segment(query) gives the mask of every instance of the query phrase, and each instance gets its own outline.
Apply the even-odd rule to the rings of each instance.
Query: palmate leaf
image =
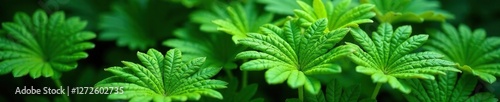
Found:
[[[445,74],[445,71],[454,71],[458,72],[461,71],[453,67],[454,63],[443,59],[444,56],[438,53],[432,52],[426,52],[410,53],[413,51],[423,45],[428,38],[428,35],[421,34],[419,35],[410,36],[412,31],[410,26],[400,26],[394,32],[391,24],[383,23],[378,28],[376,32],[373,32],[371,39],[364,31],[359,28],[356,28],[351,31],[354,38],[362,47],[357,50],[350,58],[357,64],[356,71],[365,74],[370,75],[374,83],[389,83],[392,88],[396,88],[405,93],[409,93],[410,89],[399,81],[398,78],[409,78],[434,79],[434,74]]]
[[[165,56],[156,50],[151,48],[147,53],[138,52],[137,55],[142,64],[138,64],[131,62],[123,61],[124,67],[112,67],[105,69],[115,75],[98,82],[94,87],[123,87],[123,94],[110,94],[107,99],[115,100],[119,99],[124,100],[128,100],[133,102],[140,101],[146,101],[165,102],[176,101],[199,100],[202,95],[219,99],[223,99],[223,95],[214,89],[226,88],[227,83],[223,81],[208,79],[214,76],[220,71],[220,68],[207,68],[201,67],[205,61],[205,58],[201,57],[193,59],[188,62],[183,62],[181,51],[174,49],[168,51]]]
[[[235,58],[244,59],[252,59],[249,61],[244,63],[240,66],[241,70],[251,71],[266,70],[265,77],[268,84],[280,84],[286,81],[291,88],[303,87],[308,93],[316,94],[319,92],[321,85],[319,80],[310,75],[325,74],[332,74],[341,72],[341,67],[332,62],[354,52],[355,45],[351,44],[343,45],[333,48],[347,33],[350,29],[342,28],[324,33],[328,21],[325,19],[320,19],[310,26],[309,26],[307,30],[301,31],[300,24],[297,20],[291,20],[286,22],[283,28],[280,28],[274,25],[264,25],[261,29],[264,34],[257,34],[251,33],[248,38],[239,40],[241,44],[249,47],[257,51],[245,51],[238,54]]]
[[[466,25],[460,25],[457,30],[456,28],[449,24],[443,24],[442,26],[443,30],[441,31],[434,32],[432,38],[426,46],[424,46],[424,49],[441,53],[441,54],[445,55],[445,59],[452,61],[461,65],[457,67],[463,71],[471,73],[476,76],[489,83],[492,83],[496,81],[496,76],[500,76],[500,64],[498,61],[500,58],[500,37],[490,37],[486,38],[486,32],[482,29],[477,29],[473,31]]]
[[[74,17],[66,18],[64,12],[56,12],[49,16],[43,10],[37,10],[31,17],[25,13],[20,12],[15,14],[14,18],[14,22],[5,22],[1,24],[6,33],[2,34],[0,38],[0,74],[12,73],[14,77],[21,77],[28,74],[33,78],[38,78],[41,76],[59,78],[63,72],[75,69],[77,66],[77,61],[88,57],[88,54],[84,50],[90,49],[94,48],[94,44],[87,41],[96,37],[94,33],[87,31],[83,31],[87,23],[85,21],[81,21],[78,17]]]
[[[190,59],[198,57],[206,57],[205,65],[215,67],[222,67],[228,69],[233,69],[237,67],[236,63],[234,63],[234,58],[237,54],[243,50],[243,46],[240,46],[233,43],[230,35],[224,34],[208,34],[200,31],[195,28],[195,26],[187,25],[187,27],[181,28],[174,31],[174,35],[179,39],[172,39],[164,41],[163,44],[164,45],[176,48],[183,52],[186,59]]]
[[[215,1],[208,4],[207,5],[209,6],[204,6],[206,7],[193,12],[188,16],[190,17],[190,21],[201,24],[200,28],[199,29],[204,32],[214,33],[219,31],[217,29],[218,25],[217,25],[212,21],[219,19],[223,19],[230,18],[226,8],[228,7],[228,4],[220,2]]]
[[[442,22],[453,17],[454,16],[444,11],[439,9],[440,6],[439,1],[431,0],[361,0],[362,3],[375,5],[375,11],[377,15],[377,19],[381,22],[393,23],[405,21],[412,22],[435,21],[440,21]]]
[[[257,33],[260,27],[263,25],[271,22],[273,17],[273,14],[269,13],[263,13],[259,15],[258,10],[257,10],[253,0],[251,0],[242,5],[241,3],[237,2],[236,2],[232,4],[228,7],[226,12],[229,16],[229,18],[219,18],[215,20],[211,21],[218,26],[216,30],[224,32],[233,36],[232,37],[232,38],[235,43],[238,43],[238,40],[241,39],[246,38],[248,33]]]
[[[302,9],[300,10],[294,10],[295,15],[303,21],[305,25],[309,25],[313,22],[319,19],[326,18],[328,19],[327,29],[328,31],[340,28],[349,27],[358,27],[358,24],[366,23],[370,23],[374,22],[369,18],[375,17],[375,13],[371,11],[375,6],[371,4],[363,4],[353,7],[350,6],[351,0],[343,0],[338,3],[334,6],[332,1],[328,1],[324,4],[322,0],[313,0],[312,6],[302,1],[297,0],[297,4],[298,3]]]
[[[448,73],[445,75],[437,76],[436,80],[421,80],[417,79],[405,80],[408,84],[411,89],[416,91],[411,92],[410,94],[404,95],[407,100],[411,102],[496,102],[498,101],[493,94],[484,92],[478,93],[471,95],[475,88],[478,81],[478,79],[472,75],[468,74],[457,75],[457,73]]]
[[[304,97],[305,102],[359,102],[363,100],[365,102],[366,102],[367,99],[361,97],[361,92],[359,88],[359,85],[351,86],[344,86],[337,80],[333,80],[328,83],[327,84],[326,93],[324,93],[320,90],[319,94],[315,95],[308,93],[306,93]]]
[[[99,40],[108,41],[116,41],[116,45],[123,47],[127,47],[132,50],[145,50],[150,47],[156,47],[159,43],[159,42],[164,40],[170,36],[170,32],[172,32],[177,25],[177,23],[183,21],[186,17],[182,16],[184,12],[178,12],[178,10],[183,8],[182,6],[162,1],[156,0],[124,0],[115,2],[112,7],[112,12],[103,15],[100,20],[99,27],[103,32],[98,36]],[[170,16],[175,13],[178,16]]]

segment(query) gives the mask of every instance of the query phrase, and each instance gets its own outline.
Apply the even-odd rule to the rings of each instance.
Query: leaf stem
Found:
[[[241,84],[242,88],[245,88],[247,84],[248,80],[248,71],[243,71],[242,74],[242,86]]]
[[[241,87],[242,89],[246,87],[248,80],[248,72],[246,71],[242,71],[242,80]],[[243,62],[247,62],[248,60],[249,59],[244,59]]]
[[[52,79],[53,79],[56,86],[57,87],[62,87],[62,82],[61,84],[60,78],[56,78],[52,77]],[[66,102],[71,102],[68,96],[64,94],[61,94],[63,98],[65,101]],[[69,94],[68,92],[67,94]]]
[[[227,75],[230,79],[234,78],[234,76],[230,69],[228,69],[224,68],[224,70]]]
[[[303,90],[303,86],[299,87],[298,88],[298,96],[300,101],[303,102],[304,102]]]
[[[377,83],[377,84],[372,94],[371,99],[377,100],[376,99],[376,98],[383,83]]]

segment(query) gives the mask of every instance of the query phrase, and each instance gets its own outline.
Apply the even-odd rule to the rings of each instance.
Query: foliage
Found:
[[[375,7],[376,7],[374,11],[377,13],[377,17],[380,22],[394,23],[399,22],[405,21],[412,22],[435,21],[440,21],[442,22],[446,20],[446,19],[453,18],[453,16],[444,11],[440,10],[439,8],[440,6],[438,1],[430,0],[361,0],[361,2],[366,4],[366,3],[375,5]]]
[[[294,10],[295,15],[301,19],[301,21],[305,23],[305,25],[309,25],[318,19],[327,18],[329,22],[326,30],[328,31],[340,28],[349,27],[358,27],[358,24],[366,23],[370,23],[374,22],[370,19],[376,14],[370,11],[375,7],[371,4],[364,4],[353,7],[350,8],[351,0],[343,0],[335,5],[330,1],[324,4],[322,0],[313,0],[312,5],[311,6],[304,2],[297,0],[297,2],[303,10]]]
[[[56,12],[48,16],[43,10],[37,10],[31,17],[25,13],[19,12],[14,15],[14,22],[6,22],[1,24],[6,34],[1,35],[0,40],[0,74],[12,73],[14,77],[21,77],[26,75],[29,73],[30,77],[35,78],[39,78],[40,76],[47,77],[53,77],[57,79],[61,76],[61,73],[75,69],[77,66],[77,61],[88,57],[88,54],[84,50],[90,49],[94,48],[94,44],[87,41],[96,37],[95,34],[89,31],[83,31],[87,23],[85,21],[81,21],[78,17],[74,17],[66,18],[64,12]]]
[[[172,39],[164,41],[163,44],[164,45],[176,48],[184,52],[184,57],[187,59],[191,59],[197,57],[206,57],[205,65],[215,67],[221,67],[229,69],[234,69],[238,66],[234,62],[234,58],[236,54],[242,51],[244,47],[234,44],[230,38],[231,36],[224,34],[209,34],[201,32],[193,27],[196,26],[186,25],[190,27],[188,27],[175,30],[174,35],[179,39]]]
[[[39,102],[138,101],[259,102],[267,101],[272,102],[331,102],[355,101],[360,102],[415,102],[461,102],[466,101],[495,102],[500,96],[500,82],[496,81],[500,67],[500,29],[497,29],[500,24],[500,6],[496,6],[500,1],[442,0],[104,0],[0,0],[0,23],[0,79],[5,80],[0,97],[0,102],[34,101]],[[95,95],[71,93],[71,87],[108,87],[125,88],[124,94],[103,94]],[[53,89],[63,87],[66,94],[43,94],[13,93],[24,86],[40,89],[44,92],[46,87]],[[425,32],[431,35],[419,34]],[[179,66],[173,67],[166,64]],[[346,34],[351,32],[352,36]]]
[[[392,88],[398,89],[404,93],[410,93],[410,89],[401,83],[397,78],[418,78],[435,80],[434,74],[445,74],[445,71],[461,71],[452,67],[455,63],[442,59],[443,55],[433,52],[426,52],[410,53],[413,51],[423,45],[428,38],[428,35],[421,34],[419,35],[410,36],[412,31],[411,26],[404,26],[398,27],[394,32],[392,25],[387,23],[383,23],[378,28],[376,32],[373,32],[371,39],[363,30],[356,28],[351,31],[354,38],[362,47],[352,54],[351,59],[357,64],[356,71],[365,74],[370,75],[374,83],[389,83]]]
[[[123,87],[124,92],[121,94],[110,94],[107,99],[130,99],[130,101],[149,101],[162,102],[194,100],[199,100],[202,95],[222,99],[223,97],[219,92],[213,89],[226,88],[226,82],[218,80],[207,79],[212,77],[218,73],[220,69],[216,68],[203,68],[202,65],[206,59],[202,57],[193,59],[188,62],[183,62],[181,51],[174,49],[168,51],[165,56],[156,50],[151,48],[147,53],[138,52],[137,55],[143,65],[125,61],[121,62],[126,66],[122,67],[112,67],[105,69],[115,75],[99,82],[94,86],[99,87]]]
[[[190,21],[201,24],[200,29],[201,31],[208,32],[218,32],[217,27],[219,26],[212,22],[218,19],[225,19],[230,18],[230,17],[227,11],[228,4],[221,2],[219,2],[215,1],[217,2],[208,3],[207,7],[204,8],[206,9],[200,9],[192,12],[189,17],[190,17]]]
[[[229,18],[220,18],[213,21],[212,22],[218,26],[216,30],[221,31],[234,36],[232,38],[235,43],[238,43],[238,40],[245,38],[246,38],[248,33],[257,33],[260,26],[261,26],[267,23],[270,23],[273,17],[274,16],[270,13],[264,13],[260,15],[256,12],[259,11],[255,8],[253,0],[251,0],[248,2],[243,6],[239,3],[232,4],[231,6],[227,7],[227,13],[229,16]]]
[[[460,65],[458,68],[463,71],[471,73],[476,76],[478,76],[483,80],[489,83],[492,83],[496,81],[496,76],[500,76],[500,63],[496,60],[500,59],[500,37],[490,37],[486,38],[486,32],[482,29],[477,29],[473,31],[466,25],[460,25],[457,30],[456,28],[449,24],[443,24],[442,26],[443,30],[434,32],[432,38],[429,42],[424,48],[433,51],[438,52],[444,55],[446,59],[454,62]]]
[[[320,19],[306,29],[302,33],[299,22],[295,20],[287,21],[282,29],[274,25],[266,25],[261,28],[264,34],[249,34],[249,38],[239,40],[241,44],[249,47],[258,51],[246,51],[239,53],[236,57],[239,59],[252,59],[252,60],[245,62],[240,66],[242,70],[255,71],[267,69],[264,76],[268,84],[280,84],[287,80],[288,85],[292,88],[300,88],[304,87],[309,93],[317,94],[321,88],[321,83],[315,78],[309,75],[322,74],[333,74],[341,72],[341,66],[331,63],[353,52],[354,45],[350,44],[334,47],[347,33],[350,29],[342,28],[327,32],[324,32],[328,23],[327,19]]]
[[[176,21],[183,19],[182,16],[172,17],[173,20],[164,19],[170,16],[170,14],[175,12],[174,9],[179,9],[183,6],[170,5],[166,6],[167,4],[163,2],[156,0],[126,0],[121,2],[116,2],[112,7],[113,12],[103,15],[100,22],[99,27],[103,31],[99,36],[99,40],[109,41],[116,40],[116,44],[123,47],[123,46],[127,47],[132,50],[145,50],[150,47],[155,47],[160,41],[165,40],[173,29],[172,28],[168,29],[170,27],[175,27]],[[154,11],[160,11],[165,13],[159,13]]]
[[[475,88],[478,81],[473,75],[467,74],[457,75],[457,73],[447,73],[447,75],[443,75],[437,76],[436,80],[421,80],[417,79],[407,80],[412,90],[416,90],[405,96],[410,102],[496,102],[498,101],[493,94],[484,92],[471,95]]]

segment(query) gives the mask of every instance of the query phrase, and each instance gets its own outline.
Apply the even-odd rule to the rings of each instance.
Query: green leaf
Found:
[[[110,13],[106,13],[101,17],[99,25],[99,29],[103,31],[103,32],[99,34],[99,40],[108,41],[116,41],[117,46],[123,47],[127,47],[132,50],[146,50],[150,47],[157,47],[159,42],[164,40],[172,35],[170,33],[176,28],[178,23],[184,21],[185,16],[179,16],[184,14],[184,12],[176,12],[180,9],[185,8],[182,6],[157,0],[123,0],[125,1],[117,2],[113,3]],[[177,16],[170,16],[174,14]],[[166,17],[170,17],[167,20]]]
[[[234,44],[230,38],[231,36],[224,34],[208,34],[200,31],[195,28],[191,25],[187,25],[186,27],[178,29],[174,31],[174,35],[178,37],[177,39],[172,39],[164,41],[163,45],[176,48],[183,52],[186,59],[190,59],[198,57],[206,57],[205,65],[215,67],[222,67],[228,69],[235,69],[236,65],[234,62],[234,58],[236,54],[242,51],[244,47]]]
[[[472,75],[468,74],[457,75],[457,73],[446,73],[446,75],[441,75],[437,76],[436,80],[427,80],[415,79],[405,80],[408,84],[409,87],[413,90],[410,94],[404,95],[406,99],[411,102],[423,102],[421,101],[430,102],[495,102],[498,100],[490,93],[473,93],[477,83],[478,83],[478,79]]]
[[[317,94],[321,88],[321,84],[319,80],[309,76],[321,74],[333,74],[341,72],[341,67],[333,63],[333,62],[350,54],[354,51],[355,45],[351,44],[343,45],[337,47],[333,47],[348,33],[349,29],[342,28],[331,31],[324,32],[328,23],[327,19],[320,19],[306,29],[300,29],[300,23],[296,20],[291,20],[286,22],[283,28],[272,25],[266,25],[261,28],[264,34],[258,34],[250,33],[248,38],[239,40],[241,44],[249,47],[257,51],[245,51],[236,55],[236,58],[241,59],[251,59],[240,66],[241,70],[266,70],[265,75],[266,81],[270,84],[280,84],[286,81],[291,88],[304,87],[306,91],[313,94]]]
[[[351,32],[354,38],[361,46],[361,48],[358,47],[358,51],[354,52],[350,57],[354,63],[358,64],[356,71],[364,74],[371,75],[372,80],[376,83],[389,83],[392,88],[396,88],[405,93],[409,93],[410,89],[398,80],[398,78],[412,78],[429,79],[433,80],[435,74],[445,74],[446,71],[452,71],[459,72],[461,71],[453,67],[455,63],[442,59],[444,57],[438,53],[430,52],[426,52],[410,53],[420,47],[427,39],[428,35],[418,35],[410,36],[411,30],[411,26],[406,26],[398,27],[394,32],[392,25],[388,23],[383,23],[378,28],[376,32],[373,32],[371,39],[364,31],[359,28],[354,28]]]
[[[274,16],[270,13],[259,13],[253,0],[250,1],[243,3],[235,2],[226,7],[224,3],[214,3],[213,7],[212,7],[211,11],[200,11],[191,15],[192,19],[198,22],[203,23],[201,29],[205,31],[214,31],[213,28],[214,27],[211,23],[215,24],[217,26],[216,30],[224,32],[228,34],[232,35],[233,42],[238,43],[238,40],[241,39],[246,38],[248,33],[258,33],[259,27],[265,24],[270,23]],[[225,12],[221,10],[225,7]],[[208,18],[204,17],[208,14]],[[202,27],[210,27],[206,29]],[[212,22],[205,22],[210,21]]]
[[[104,69],[114,74],[116,76],[109,77],[97,83],[94,87],[123,87],[123,94],[110,94],[107,98],[112,100],[149,101],[167,101],[165,102],[176,101],[199,100],[202,95],[219,99],[223,99],[223,97],[216,89],[226,88],[227,83],[223,81],[209,79],[217,74],[220,68],[206,68],[202,66],[206,59],[202,57],[193,59],[187,62],[183,61],[181,51],[174,49],[168,51],[165,56],[156,50],[151,48],[147,53],[138,52],[137,55],[141,61],[142,65],[131,62],[123,61],[124,67],[113,67]]]
[[[75,17],[66,18],[64,12],[56,12],[51,15],[47,15],[43,10],[36,10],[32,17],[31,17],[25,13],[17,12],[14,17],[14,22],[5,22],[1,24],[6,33],[0,36],[0,74],[6,74],[12,72],[14,77],[21,77],[29,74],[34,79],[41,77],[53,77],[58,78],[61,73],[64,72],[75,69],[77,66],[77,61],[88,57],[88,54],[84,50],[90,49],[94,48],[94,44],[87,41],[92,39],[96,36],[94,33],[87,31],[83,31],[87,23]]]
[[[303,21],[303,25],[313,24],[312,23],[319,19],[326,18],[328,19],[327,30],[328,31],[334,30],[339,28],[354,27],[358,27],[358,24],[366,23],[370,23],[374,22],[369,18],[375,17],[375,13],[371,11],[375,6],[371,4],[363,4],[352,7],[350,5],[352,0],[343,0],[335,4],[331,1],[326,1],[324,4],[322,0],[313,0],[312,7],[303,1],[297,0],[297,4],[298,3],[302,9],[300,10],[294,10],[296,16]]]
[[[380,22],[394,23],[407,21],[408,22],[413,22],[434,21],[438,21],[443,22],[447,19],[454,18],[453,15],[450,14],[444,11],[439,9],[440,7],[439,1],[431,0],[361,0],[361,3],[366,4],[371,4],[375,5],[376,8],[373,10],[376,12],[377,18]]]
[[[458,68],[463,71],[467,72],[479,77],[483,80],[489,83],[492,83],[496,81],[496,76],[500,76],[500,64],[498,61],[500,58],[500,37],[490,37],[486,38],[486,32],[482,29],[477,29],[473,31],[466,25],[460,25],[458,29],[449,24],[443,24],[442,26],[443,30],[441,31],[433,32],[431,39],[424,48],[424,49],[441,53],[441,54],[445,55],[445,59],[459,64]]]

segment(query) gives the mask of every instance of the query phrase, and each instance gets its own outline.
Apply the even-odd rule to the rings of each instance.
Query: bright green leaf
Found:
[[[216,75],[220,68],[206,68],[201,66],[205,62],[205,58],[201,57],[193,59],[188,62],[183,61],[181,51],[174,49],[168,51],[165,56],[156,50],[151,48],[147,53],[138,52],[137,55],[141,61],[142,65],[131,62],[123,61],[124,67],[113,67],[104,69],[114,74],[116,76],[109,77],[97,83],[94,87],[123,87],[123,94],[110,94],[107,99],[114,100],[127,100],[134,101],[138,100],[145,101],[165,102],[176,101],[199,100],[202,95],[219,99],[224,99],[220,92],[213,90],[216,89],[226,88],[227,83],[223,81],[208,79]]]
[[[288,85],[292,88],[304,87],[307,92],[314,94],[318,93],[321,88],[321,84],[318,79],[311,77],[311,75],[326,74],[333,74],[341,72],[341,67],[333,63],[333,62],[352,53],[356,47],[352,44],[342,45],[334,47],[348,32],[350,30],[345,28],[337,29],[332,31],[324,32],[328,23],[327,19],[320,19],[306,29],[301,29],[299,22],[295,19],[286,22],[282,28],[272,25],[266,25],[261,28],[264,34],[256,34],[250,33],[248,37],[239,41],[239,43],[249,47],[257,51],[245,51],[238,54],[235,58],[244,59],[251,59],[241,65],[241,70],[262,70],[267,69],[265,75],[266,81],[270,84],[279,84],[287,81]]]
[[[410,36],[411,30],[411,26],[398,27],[394,32],[392,25],[388,23],[382,23],[375,33],[374,31],[370,40],[368,36],[364,31],[359,28],[355,28],[351,31],[354,38],[361,46],[359,49],[350,56],[354,63],[358,64],[356,71],[364,74],[371,75],[372,80],[376,83],[389,83],[392,88],[396,88],[405,93],[409,93],[410,89],[399,81],[398,78],[412,78],[429,79],[433,80],[435,74],[443,74],[447,71],[452,71],[459,72],[460,70],[453,68],[454,64],[452,62],[441,59],[443,56],[436,53],[430,52],[410,53],[421,46],[427,39],[427,35],[420,35]]]
[[[350,5],[352,0],[343,0],[335,4],[331,1],[313,0],[312,6],[300,0],[296,0],[302,9],[300,10],[294,10],[296,16],[300,19],[302,19],[304,25],[312,24],[314,22],[319,19],[327,18],[329,22],[328,22],[326,30],[331,31],[339,28],[354,27],[358,27],[358,24],[369,23],[374,22],[370,18],[374,17],[375,13],[370,10],[374,8],[374,5],[370,4],[363,4],[352,7]]]
[[[31,17],[25,13],[18,12],[14,17],[14,22],[5,22],[1,24],[6,33],[7,34],[0,35],[0,74],[6,74],[12,72],[14,77],[21,77],[29,74],[32,78],[47,77],[52,77],[56,78],[60,77],[61,73],[75,69],[77,66],[77,61],[88,57],[88,54],[83,51],[94,48],[94,44],[87,41],[97,37],[94,33],[87,31],[83,31],[87,23],[75,17],[66,18],[64,12],[58,11],[48,16],[43,10],[36,10],[32,17]]]

